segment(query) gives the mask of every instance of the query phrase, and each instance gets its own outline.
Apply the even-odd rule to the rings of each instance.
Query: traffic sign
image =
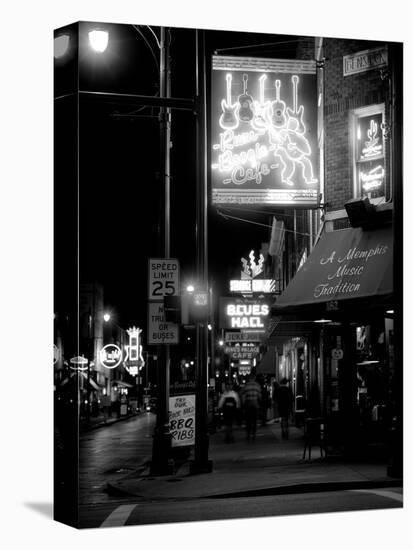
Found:
[[[162,301],[164,296],[175,296],[179,294],[179,262],[177,259],[169,258],[165,259],[159,258],[150,258],[148,262],[148,299],[152,301]]]
[[[148,302],[148,332],[147,343],[151,345],[156,344],[179,344],[179,326],[175,324],[165,322],[164,307],[163,303],[159,302]]]

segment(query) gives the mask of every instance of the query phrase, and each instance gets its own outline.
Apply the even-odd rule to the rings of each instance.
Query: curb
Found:
[[[139,416],[143,413],[139,412],[141,413],[138,413],[118,418],[106,423],[102,422],[98,424],[91,426],[79,428],[79,433],[81,434],[96,430],[101,428],[108,427],[119,422],[125,421]]]
[[[254,497],[288,494],[297,494],[323,492],[346,490],[403,487],[403,479],[397,479],[392,480],[384,479],[376,479],[378,480],[356,481],[339,481],[311,483],[304,483],[291,485],[277,486],[264,488],[205,495],[200,494],[191,496],[170,496],[166,497],[148,496],[143,495],[111,483],[107,483],[107,490],[109,494],[116,496],[131,496],[145,500],[157,501],[180,500],[219,499]]]
[[[328,482],[308,483],[270,487],[263,489],[256,489],[211,495],[205,498],[213,498],[217,499],[224,498],[237,498],[261,496],[267,496],[283,494],[295,494],[304,493],[323,492],[343,490],[368,489],[378,488],[403,487],[403,480],[399,479],[391,480],[384,479],[378,480],[358,481],[343,482],[337,481]]]

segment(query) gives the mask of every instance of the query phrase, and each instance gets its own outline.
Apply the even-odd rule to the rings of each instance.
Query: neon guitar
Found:
[[[243,122],[249,122],[253,119],[254,115],[252,108],[253,99],[252,96],[247,93],[246,89],[247,87],[248,75],[244,73],[243,78],[243,93],[238,98],[238,102],[240,106],[238,115],[240,120]]]
[[[287,113],[289,118],[296,118],[299,124],[297,132],[302,134],[305,133],[305,126],[303,121],[304,107],[301,105],[297,111],[297,106],[298,102],[297,97],[297,93],[299,78],[296,74],[292,76],[293,90],[293,109],[287,108]]]
[[[264,100],[264,93],[265,81],[268,75],[264,74],[259,78],[259,102],[254,100],[253,106],[254,116],[252,124],[256,129],[264,129],[268,126],[267,113],[270,106],[269,102]]]
[[[226,76],[227,86],[227,98],[221,101],[222,113],[219,120],[220,125],[223,129],[230,130],[237,128],[239,123],[238,114],[239,106],[238,102],[231,104],[231,92],[232,76],[229,72]]]
[[[272,124],[277,128],[282,128],[286,126],[287,120],[285,113],[286,109],[286,103],[280,99],[280,95],[281,81],[277,79],[275,82],[276,92],[276,99],[271,104],[271,108],[270,112],[271,120]]]

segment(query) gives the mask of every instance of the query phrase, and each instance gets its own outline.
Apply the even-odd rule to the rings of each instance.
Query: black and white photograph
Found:
[[[55,425],[55,518],[81,528],[402,507],[402,303],[401,278],[402,160],[403,46],[394,42],[89,22],[80,22],[55,30],[55,219],[54,399]]]
[[[6,367],[7,420],[17,412],[25,420],[7,432],[6,450],[19,438],[16,480],[11,491],[47,534],[47,522],[54,527],[53,545],[94,544],[149,547],[231,545],[249,548],[258,541],[300,547],[362,547],[381,537],[381,543],[401,547],[406,518],[408,346],[408,183],[408,41],[387,22],[383,2],[360,14],[361,27],[349,24],[358,17],[353,1],[344,26],[316,25],[329,4],[323,2],[308,23],[293,24],[294,8],[266,3],[259,7],[242,3],[231,8],[212,3],[204,18],[185,9],[127,10],[72,9],[66,17],[53,12],[39,30],[49,77],[46,92],[25,141],[48,156],[44,182],[23,147],[9,179],[16,188],[23,168],[28,179],[15,198],[24,208],[2,232],[8,239],[18,225],[28,252],[13,277],[16,286],[12,316],[5,312],[3,321],[16,334],[5,367],[28,362],[18,379],[28,387],[21,393]],[[10,141],[17,142],[31,109],[20,100]],[[18,98],[29,97],[36,86],[36,67],[27,62],[27,86],[18,84]],[[266,21],[255,23],[259,9]],[[42,108],[49,111],[42,127]]]

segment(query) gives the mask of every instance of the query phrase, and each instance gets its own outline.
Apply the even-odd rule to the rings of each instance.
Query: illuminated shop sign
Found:
[[[269,304],[262,300],[255,299],[235,298],[220,298],[220,328],[237,329],[256,329],[260,331],[265,331],[270,310]]]
[[[250,251],[249,257],[249,261],[244,258],[241,258],[242,269],[241,274],[241,279],[230,280],[230,292],[249,293],[273,293],[275,289],[275,281],[271,279],[254,279],[264,272],[264,257],[261,253],[257,263],[253,249]]]
[[[241,376],[246,376],[250,375],[251,371],[251,365],[239,365],[238,370],[238,374]]]
[[[217,204],[261,204],[302,206],[309,207],[318,205],[318,160],[316,152],[316,130],[317,112],[315,63],[311,61],[277,60],[220,56],[214,56],[212,78],[212,135],[212,203]]]
[[[379,189],[383,187],[383,185],[385,174],[384,168],[381,164],[377,164],[377,165],[370,169],[365,171],[361,170],[359,172],[360,184],[362,189],[367,192]]]
[[[108,344],[103,347],[100,351],[99,356],[101,364],[106,368],[111,369],[115,368],[121,364],[122,358],[122,351],[117,345],[113,344]]]
[[[260,342],[261,340],[260,334],[255,331],[248,332],[246,331],[242,331],[240,332],[225,332],[225,342]]]
[[[126,346],[126,354],[124,364],[125,367],[131,375],[137,375],[140,368],[144,366],[145,362],[142,353],[142,346],[140,343],[140,337],[142,330],[136,327],[133,327],[129,329],[128,328],[127,332],[129,336],[129,345]]]
[[[230,292],[251,293],[275,293],[275,281],[272,279],[257,279],[253,280],[245,279],[239,280],[230,280]]]
[[[259,347],[251,343],[245,343],[241,344],[237,344],[232,346],[225,346],[225,353],[233,360],[251,360],[257,356],[259,352]]]
[[[375,198],[384,196],[385,177],[384,158],[384,142],[383,138],[384,116],[384,112],[380,111],[367,116],[359,116],[357,120],[357,126],[356,131],[357,135],[356,158],[357,181],[360,195]]]

